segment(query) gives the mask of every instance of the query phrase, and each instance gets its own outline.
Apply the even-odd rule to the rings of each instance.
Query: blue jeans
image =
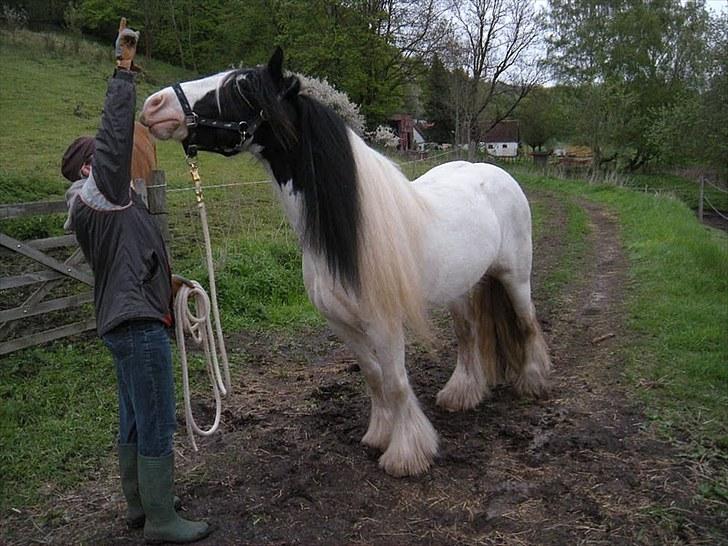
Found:
[[[118,440],[120,444],[137,444],[139,454],[149,457],[160,457],[168,455],[172,452],[173,435],[176,429],[175,395],[170,344],[166,329],[161,322],[152,320],[133,320],[121,324],[103,336],[103,341],[112,353],[116,366],[119,407],[119,435]]]

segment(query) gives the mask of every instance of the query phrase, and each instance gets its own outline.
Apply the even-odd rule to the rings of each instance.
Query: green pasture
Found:
[[[728,451],[728,238],[698,224],[689,207],[695,205],[664,194],[574,181],[562,181],[518,169],[517,178],[526,185],[564,197],[568,214],[565,258],[541,286],[548,298],[558,301],[569,281],[579,274],[579,259],[586,251],[587,220],[576,199],[586,198],[601,203],[617,214],[630,265],[628,293],[628,344],[624,349],[634,393],[645,400],[650,415],[667,436],[682,443],[688,456],[727,461]],[[71,487],[95,470],[112,450],[115,425],[115,381],[112,363],[101,343],[91,335],[0,357],[0,513],[41,502],[49,490]],[[4,123],[0,132],[0,203],[61,198],[66,187],[59,172],[60,156],[73,137],[94,132],[112,65],[109,48],[59,35],[0,31],[0,107]],[[199,161],[210,218],[218,283],[225,329],[229,332],[257,328],[283,328],[293,331],[305,324],[322,323],[303,292],[298,246],[267,183],[267,174],[248,157],[229,159],[205,154]],[[174,270],[186,276],[206,281],[197,209],[180,145],[161,142],[158,147],[160,166],[167,175]],[[0,222],[0,230],[22,239],[62,233],[62,215],[43,219]],[[141,60],[146,72],[138,87],[138,105],[149,92],[178,79],[194,77],[176,67]],[[542,231],[550,211],[538,205],[534,209],[536,238]],[[725,497],[728,490],[724,482],[707,480],[706,493]],[[674,180],[654,175],[639,182],[657,188],[674,184]],[[245,366],[244,346],[231,354],[234,366]],[[423,166],[404,166],[406,174],[416,174]]]
[[[630,263],[628,292],[628,345],[625,349],[629,364],[627,371],[638,394],[648,401],[649,412],[665,434],[705,456],[705,450],[721,460],[728,461],[728,238],[726,234],[700,225],[687,205],[676,198],[643,193],[613,186],[590,185],[577,181],[561,181],[520,172],[519,178],[524,184],[558,191],[566,198],[583,197],[604,204],[619,214],[622,238]],[[724,498],[728,499],[727,481],[720,486]]]

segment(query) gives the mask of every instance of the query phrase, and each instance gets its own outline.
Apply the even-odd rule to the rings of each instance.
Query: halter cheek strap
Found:
[[[243,121],[232,122],[215,119],[201,118],[193,111],[185,94],[181,87],[180,83],[176,83],[172,87],[179,101],[183,111],[188,132],[188,136],[182,143],[185,152],[188,157],[195,157],[198,150],[214,152],[227,156],[235,155],[243,150],[247,141],[253,137],[255,132],[266,118],[262,110],[252,122]],[[197,143],[198,132],[205,129],[222,130],[236,133],[239,137],[239,141],[235,146],[228,148],[217,146],[211,146]],[[242,95],[236,85],[237,92]]]

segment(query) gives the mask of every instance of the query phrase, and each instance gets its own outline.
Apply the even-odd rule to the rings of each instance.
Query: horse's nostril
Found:
[[[164,97],[160,94],[161,95],[152,96],[149,101],[147,107],[147,109],[151,111],[159,109],[164,101]]]

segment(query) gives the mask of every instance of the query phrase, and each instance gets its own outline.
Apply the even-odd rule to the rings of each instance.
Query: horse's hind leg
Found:
[[[508,376],[518,394],[537,397],[545,395],[548,390],[548,376],[551,366],[546,343],[536,316],[535,308],[531,299],[530,275],[524,271],[500,274],[496,282],[502,283],[515,315],[512,325],[499,324],[497,316],[495,322],[500,344],[502,340],[512,346],[504,348],[509,357],[507,358]],[[496,292],[503,289],[494,286]],[[511,330],[511,335],[505,332]]]
[[[489,394],[488,381],[485,372],[486,366],[494,367],[494,363],[482,361],[486,359],[494,359],[494,354],[482,354],[481,349],[481,336],[494,336],[494,332],[484,332],[479,330],[478,311],[473,298],[479,297],[479,292],[477,287],[468,293],[449,305],[458,344],[457,363],[452,375],[442,390],[438,393],[436,401],[439,406],[449,411],[459,411],[474,408]]]

